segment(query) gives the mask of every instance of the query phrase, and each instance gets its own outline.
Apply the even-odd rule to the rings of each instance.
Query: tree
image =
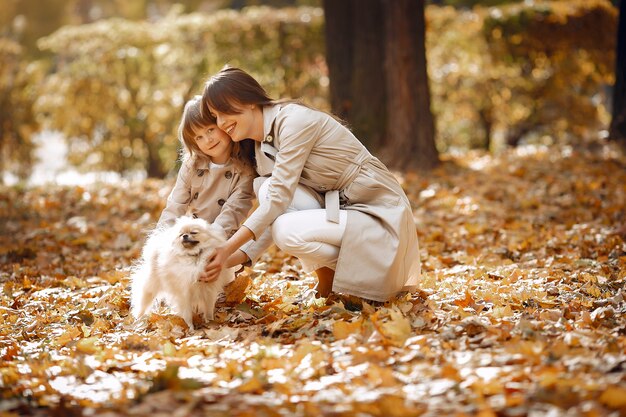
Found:
[[[432,168],[437,164],[438,156],[434,140],[434,124],[430,106],[430,95],[426,67],[425,34],[424,0],[385,0],[385,65],[388,96],[387,101],[387,137],[394,140],[386,143],[387,158],[393,161],[393,165],[399,168]]]
[[[384,27],[380,18],[382,11],[382,4],[380,0],[363,0],[359,2],[360,7],[355,7],[356,2],[351,0],[345,1],[326,0],[324,4],[325,16],[326,52],[330,78],[330,96],[331,108],[334,113],[349,123],[354,133],[369,149],[379,149],[384,141],[386,129],[386,84],[384,80]]]
[[[356,135],[373,151],[379,154],[390,167],[397,169],[430,169],[439,162],[434,140],[434,127],[430,104],[430,96],[426,68],[425,41],[424,1],[398,0],[349,0],[341,1],[325,0],[327,59],[329,69],[331,102],[333,111],[348,122]]]
[[[109,169],[119,172],[146,169],[148,176],[159,177],[167,172],[166,161],[175,159],[176,134],[175,128],[179,115],[171,107],[181,107],[187,93],[186,77],[190,72],[182,60],[174,66],[163,65],[163,57],[172,53],[163,32],[159,33],[150,23],[111,19],[74,27],[65,27],[40,41],[41,48],[55,54],[56,70],[48,76],[42,88],[42,94],[37,103],[37,111],[47,116],[48,128],[61,130],[70,142],[69,161],[87,168]]]
[[[622,0],[620,6],[619,19],[617,37],[617,47],[615,73],[615,81],[613,93],[613,104],[612,119],[610,129],[610,138],[619,141],[626,149],[626,1]]]

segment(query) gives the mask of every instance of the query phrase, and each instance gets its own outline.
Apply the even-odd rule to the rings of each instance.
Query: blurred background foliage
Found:
[[[502,7],[475,7],[471,10],[457,10],[450,8],[428,9],[427,55],[433,93],[433,110],[436,118],[439,147],[445,149],[452,147],[485,147],[495,150],[506,145],[516,145],[522,140],[550,142],[572,135],[587,135],[606,128],[611,120],[608,103],[614,76],[617,18],[617,10],[610,2],[602,0],[571,0],[567,1],[518,2]]]
[[[68,140],[71,163],[87,170],[110,170],[122,173],[145,169],[150,176],[163,176],[175,166],[178,145],[176,129],[185,100],[200,91],[203,80],[226,63],[245,67],[275,96],[302,97],[312,105],[328,109],[328,81],[324,55],[323,14],[319,0],[232,1],[180,0],[177,4],[164,0],[4,0],[0,13],[0,92],[0,168],[25,178],[32,164],[33,134],[44,129],[60,130]],[[527,141],[549,142],[568,139],[569,135],[589,135],[609,126],[608,96],[614,69],[617,10],[609,0],[511,1],[432,0],[427,8],[427,55],[432,95],[432,110],[437,124],[437,144],[439,151],[485,147],[493,150]]]
[[[35,104],[35,109],[49,128],[61,130],[71,140],[70,155],[73,163],[86,162],[91,168],[105,168],[120,172],[146,168],[149,176],[162,177],[176,160],[176,130],[184,103],[193,95],[201,92],[202,83],[206,76],[219,70],[225,62],[246,68],[258,77],[273,95],[300,95],[311,97],[313,104],[321,105],[321,85],[325,71],[323,54],[322,13],[320,9],[305,8],[276,10],[268,7],[252,7],[242,11],[222,10],[208,15],[199,13],[181,14],[180,8],[173,8],[167,16],[154,22],[113,18],[78,26],[67,26],[40,40],[39,46],[54,55],[54,69],[41,86],[41,93]]]

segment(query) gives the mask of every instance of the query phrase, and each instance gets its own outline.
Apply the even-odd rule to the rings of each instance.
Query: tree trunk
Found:
[[[329,70],[331,106],[333,113],[348,122],[354,134],[372,151],[377,150],[384,142],[386,126],[384,68],[383,69],[384,55],[382,5],[380,0],[324,0],[325,14],[326,56]]]
[[[413,168],[428,169],[438,164],[438,155],[434,143],[434,125],[430,108],[430,98],[426,68],[425,41],[424,0],[324,0],[327,65],[329,69],[331,106],[333,113],[346,120],[354,133],[372,152],[379,155],[391,168],[400,169]]]
[[[424,0],[384,0],[385,12],[385,49],[386,53],[385,68],[388,95],[387,100],[387,125],[388,141],[384,157],[385,161],[390,167],[398,169],[415,169],[426,170],[438,165],[438,155],[434,141],[434,124],[430,107],[430,95],[426,68]]]
[[[334,114],[345,120],[350,120],[350,112],[352,104],[351,83],[353,68],[353,37],[352,20],[353,0],[324,0],[326,49],[326,58],[329,74],[329,86],[331,107]]]
[[[384,43],[384,35],[383,8],[380,0],[353,0],[353,21],[357,24],[353,25],[353,68],[351,81],[352,103],[349,120],[352,125],[354,134],[372,151],[380,149],[385,146],[386,138],[386,90],[384,62],[385,58]]]
[[[613,91],[613,104],[612,119],[610,129],[610,138],[619,142],[626,149],[626,0],[622,0],[620,4],[619,21],[618,25],[615,78],[615,83]]]

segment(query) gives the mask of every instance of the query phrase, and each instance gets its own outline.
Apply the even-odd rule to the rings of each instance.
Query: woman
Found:
[[[416,230],[409,201],[395,178],[379,160],[372,156],[348,129],[328,114],[291,101],[273,101],[254,78],[239,68],[226,67],[207,81],[203,94],[203,109],[216,119],[218,124],[235,142],[247,139],[254,139],[257,171],[261,176],[269,176],[259,193],[259,206],[222,248],[217,249],[215,256],[207,266],[207,280],[215,279],[223,267],[241,263],[244,253],[240,248],[251,239],[259,239],[270,227],[276,244],[284,251],[299,258],[306,269],[315,270],[319,281],[317,289],[320,296],[326,296],[333,291],[378,301],[386,301],[401,291],[414,289],[420,273],[419,251]],[[320,208],[286,213],[298,186],[308,188],[320,203]]]

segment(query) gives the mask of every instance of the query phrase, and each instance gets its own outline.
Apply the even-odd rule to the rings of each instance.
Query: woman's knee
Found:
[[[292,222],[288,213],[278,217],[274,222],[272,226],[272,236],[276,245],[285,252],[290,253],[302,246],[304,243],[298,234],[297,225]]]

